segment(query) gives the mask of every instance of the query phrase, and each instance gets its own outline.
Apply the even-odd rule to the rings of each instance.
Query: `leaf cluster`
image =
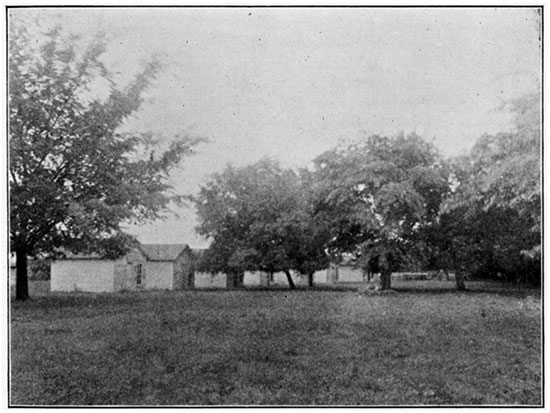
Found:
[[[374,257],[383,257],[388,266],[395,268],[406,255],[412,244],[417,242],[421,227],[430,226],[438,214],[441,203],[449,193],[449,170],[433,146],[415,134],[406,136],[388,137],[372,136],[363,141],[344,148],[336,148],[321,155],[315,160],[316,194],[319,205],[330,217],[334,236],[330,243],[330,248],[341,253],[346,252],[365,257],[360,261],[364,267]]]

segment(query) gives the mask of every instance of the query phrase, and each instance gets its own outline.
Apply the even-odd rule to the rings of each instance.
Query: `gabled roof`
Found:
[[[185,249],[189,248],[187,244],[141,244],[140,248],[148,260],[153,261],[172,261],[176,259]]]

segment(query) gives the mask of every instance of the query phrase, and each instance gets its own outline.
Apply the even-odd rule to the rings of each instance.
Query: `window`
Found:
[[[136,266],[135,264],[134,270],[136,278],[136,285],[138,286],[142,285],[142,264],[137,264]]]

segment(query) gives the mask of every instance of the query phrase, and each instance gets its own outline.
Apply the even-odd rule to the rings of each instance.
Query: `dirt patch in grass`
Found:
[[[432,291],[413,282],[396,284],[397,293],[383,296],[364,296],[352,291],[224,291],[154,292],[115,294],[64,294],[37,296],[31,302],[12,302],[11,343],[11,403],[17,405],[420,405],[541,405],[541,323],[540,292],[528,290],[501,291],[500,287],[470,283],[471,291],[463,293],[437,286]]]

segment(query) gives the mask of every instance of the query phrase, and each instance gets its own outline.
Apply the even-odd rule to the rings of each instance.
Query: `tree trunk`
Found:
[[[261,272],[259,276],[260,278],[260,286],[265,287],[270,287],[270,274],[267,272]]]
[[[29,298],[28,287],[27,260],[27,256],[26,249],[23,247],[16,249],[16,300],[25,300]]]
[[[308,285],[309,287],[313,287],[314,283],[314,273],[308,273]]]
[[[292,279],[292,277],[289,271],[287,270],[285,270],[284,273],[286,274],[289,285],[289,288],[293,290],[294,288],[295,290],[295,285]]]
[[[230,272],[227,272],[226,275],[226,289],[233,289],[234,287],[234,278],[235,274]]]
[[[384,269],[380,272],[381,290],[387,290],[391,289],[391,274],[392,274],[391,270],[387,269]]]
[[[463,270],[457,270],[456,272],[455,270],[455,275],[456,285],[458,290],[466,290],[465,281],[465,276]]]
[[[229,289],[237,289],[242,287],[244,279],[244,273],[240,272],[228,272],[226,276],[227,277],[226,282],[226,288]]]
[[[337,282],[338,280],[338,266],[335,264],[331,263],[328,269],[327,270],[327,281],[329,284],[333,284]]]

